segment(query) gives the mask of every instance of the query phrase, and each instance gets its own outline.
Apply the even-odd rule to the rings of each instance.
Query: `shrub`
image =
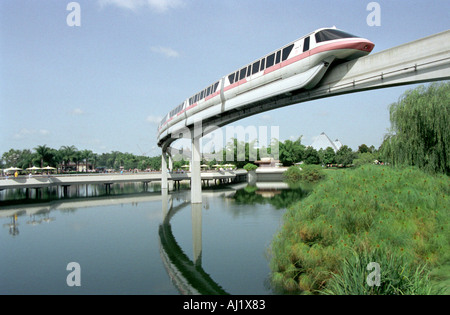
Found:
[[[297,166],[292,166],[287,169],[284,174],[284,180],[289,183],[308,182],[308,183],[317,182],[325,177],[321,166],[313,165],[302,165],[302,169]]]
[[[251,163],[247,163],[243,168],[247,171],[249,172],[257,169],[259,167],[256,165]]]
[[[290,166],[283,174],[284,180],[290,183],[294,183],[299,182],[302,178],[302,170],[297,166]]]

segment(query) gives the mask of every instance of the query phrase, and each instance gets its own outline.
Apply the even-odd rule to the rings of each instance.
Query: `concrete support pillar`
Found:
[[[191,170],[191,203],[202,203],[202,197],[201,176],[201,170],[200,166],[201,162],[200,143],[200,139],[198,136],[197,138],[193,137],[192,140],[192,147]]]
[[[169,152],[168,155],[168,169],[169,173],[173,174],[173,158],[171,154]],[[172,180],[168,182],[168,187],[169,191],[173,191],[174,185],[174,184],[173,180]]]
[[[168,168],[169,172],[172,172],[173,170],[173,158],[171,154],[169,152],[168,154]]]
[[[167,154],[163,149],[162,153],[161,170],[161,190],[168,189],[168,178],[167,159]]]

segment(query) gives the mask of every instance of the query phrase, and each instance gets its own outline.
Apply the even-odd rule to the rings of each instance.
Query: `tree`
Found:
[[[18,167],[25,169],[25,168],[32,167],[36,161],[37,163],[38,161],[36,155],[37,154],[33,154],[30,149],[25,149],[20,152],[20,156],[18,164]]]
[[[352,164],[354,159],[356,159],[357,155],[353,152],[351,148],[350,149],[347,145],[343,145],[336,153],[336,155],[335,159],[337,164],[347,165],[351,165]]]
[[[321,162],[322,160],[322,164],[332,164],[336,163],[335,158],[336,154],[333,148],[329,147],[328,146],[325,150],[321,149],[318,151]]]
[[[76,152],[78,151],[76,147],[72,145],[73,146],[63,146],[59,149],[58,153],[60,157],[60,159],[64,164],[64,170],[67,170],[67,165],[71,162],[69,161],[74,161],[75,158],[77,153]]]
[[[403,94],[399,101],[390,105],[390,110],[391,132],[386,136],[380,150],[384,160],[395,165],[414,165],[427,171],[433,173],[439,173],[450,174],[450,128],[448,127],[450,122],[450,83],[432,83],[428,87],[420,86],[414,90],[410,90]]]
[[[54,158],[55,154],[54,150],[50,148],[45,145],[40,145],[35,148],[34,149],[40,162],[40,167],[44,167],[44,163],[50,164]]]
[[[287,140],[282,143],[279,143],[279,153],[280,161],[283,165],[288,166],[294,165],[294,164],[303,160],[305,152],[305,146],[301,144],[301,137],[295,141]]]
[[[19,160],[20,160],[21,152],[20,150],[11,149],[7,152],[4,152],[2,156],[2,158],[7,167],[13,167],[11,166],[17,167]]]
[[[151,157],[149,161],[149,165],[152,170],[159,170],[161,169],[161,165],[162,159],[161,155],[155,157]]]
[[[304,152],[304,159],[303,159],[306,164],[320,164],[321,161],[320,160],[319,154],[317,150],[310,146],[306,148]]]
[[[81,151],[81,159],[84,160],[86,167],[86,172],[88,171],[88,167],[89,161],[93,160],[95,156],[95,154],[90,150],[84,149],[86,150]]]
[[[358,151],[357,152],[362,154],[363,153],[372,153],[371,147],[370,149],[366,144],[363,144],[358,147]]]

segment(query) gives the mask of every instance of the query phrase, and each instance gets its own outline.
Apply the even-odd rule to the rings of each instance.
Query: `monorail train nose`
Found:
[[[374,48],[375,44],[372,42],[366,39],[362,39],[361,42],[361,46],[360,50],[364,51],[368,53],[370,53]]]
[[[339,59],[350,60],[356,59],[367,55],[374,49],[375,44],[372,42],[366,39],[362,38],[359,38],[355,39],[351,39],[344,42],[340,48],[341,49],[347,50],[347,53],[340,55],[337,56]]]

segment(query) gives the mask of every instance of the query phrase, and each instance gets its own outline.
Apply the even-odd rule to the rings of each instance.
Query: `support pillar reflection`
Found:
[[[163,222],[165,221],[169,211],[168,193],[168,191],[167,189],[163,189],[161,190],[162,198],[162,212]]]
[[[193,249],[193,261],[196,266],[201,266],[202,242],[202,204],[198,203],[191,204],[192,226]]]

